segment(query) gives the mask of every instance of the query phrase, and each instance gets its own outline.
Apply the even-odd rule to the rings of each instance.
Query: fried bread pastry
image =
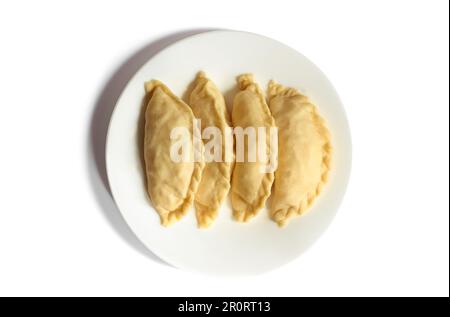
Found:
[[[271,80],[268,87],[269,106],[278,128],[279,147],[278,156],[278,167],[275,173],[275,179],[269,209],[270,217],[281,226],[285,225],[291,217],[303,214],[312,204],[321,191],[327,180],[330,167],[331,151],[330,135],[324,121],[318,113],[316,107],[310,102],[308,98],[292,88],[287,88]]]
[[[262,162],[258,159],[252,163],[246,156],[243,162],[239,162],[238,151],[236,148],[236,160],[231,183],[231,200],[234,218],[238,221],[242,222],[246,222],[256,215],[264,205],[270,194],[274,176],[273,172],[265,173],[261,171]],[[269,150],[269,128],[274,127],[274,120],[271,115],[263,93],[251,74],[245,74],[238,77],[238,81],[239,91],[236,95],[233,101],[232,118],[232,123],[233,127],[240,127],[245,130],[248,126],[256,129],[263,126],[267,131],[265,140],[267,150]],[[248,147],[248,138],[245,138],[245,151],[249,156],[251,151]],[[237,149],[238,143],[237,138],[235,142]]]
[[[195,162],[193,141],[187,144],[189,160],[176,162],[171,157],[171,134],[174,128],[183,127],[192,134],[194,121],[194,116],[189,106],[176,96],[160,81],[154,80],[145,83],[145,89],[147,93],[148,102],[145,114],[144,149],[144,155],[148,194],[152,203],[159,214],[162,225],[169,226],[184,216],[191,206],[200,181],[204,164],[202,160]]]
[[[214,155],[211,159],[206,161],[199,187],[194,200],[196,211],[198,226],[202,228],[207,228],[213,223],[217,216],[219,209],[227,195],[229,191],[232,168],[232,140],[229,115],[223,96],[214,83],[206,77],[204,73],[200,72],[195,80],[193,90],[191,91],[189,103],[195,116],[201,120],[202,132],[206,150],[208,150],[208,144],[213,144]],[[211,128],[216,128],[217,134],[205,135]],[[211,141],[207,142],[208,137]],[[231,138],[227,137],[229,133]],[[226,157],[231,154],[231,157]]]

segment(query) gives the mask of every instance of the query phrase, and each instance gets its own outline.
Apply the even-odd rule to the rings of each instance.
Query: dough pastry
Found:
[[[206,128],[213,127],[217,128],[218,136],[211,135],[209,140],[205,139],[205,135],[202,136],[205,144],[213,144],[217,145],[219,151],[215,153],[216,148],[213,146],[215,156],[213,160],[206,163],[194,202],[196,209],[196,214],[199,227],[205,228],[211,226],[218,214],[218,210],[229,192],[232,167],[232,153],[233,153],[231,129],[229,126],[229,116],[223,96],[213,82],[207,78],[202,71],[197,76],[193,89],[190,95],[190,99],[189,103],[195,116],[201,120],[201,125],[204,133]],[[227,159],[226,155],[231,153],[231,158]],[[232,150],[226,153],[227,148]]]
[[[194,162],[194,148],[191,141],[188,146],[190,161],[174,162],[171,158],[170,151],[172,142],[171,133],[173,128],[186,127],[192,141],[194,115],[188,105],[176,96],[160,81],[154,80],[146,83],[145,87],[149,101],[145,113],[144,159],[146,167],[147,184],[149,197],[160,216],[162,225],[168,226],[180,219],[186,214],[192,203],[200,181],[204,164],[203,161]]]
[[[331,152],[330,135],[324,121],[317,112],[316,108],[308,99],[293,88],[287,88],[273,81],[269,82],[269,106],[278,128],[279,145],[278,160],[278,168],[275,174],[275,178],[270,205],[270,217],[281,226],[285,225],[292,216],[303,214],[312,204],[321,191],[324,184],[327,180],[330,164]]]
[[[244,162],[239,162],[238,155],[236,151],[236,161],[232,177],[231,194],[231,199],[234,217],[237,221],[246,222],[258,213],[260,209],[264,206],[267,199],[269,197],[274,177],[274,173],[265,173],[261,171],[261,165],[266,162],[260,162],[257,158],[256,162],[250,162],[246,156]],[[266,128],[266,148],[269,152],[270,139],[269,134],[269,128],[275,126],[273,117],[271,115],[263,94],[260,88],[253,80],[253,76],[249,74],[238,76],[239,91],[234,98],[232,113],[232,123],[235,128],[240,127],[244,129],[248,127],[262,127]],[[248,139],[245,137],[245,151],[248,155]],[[236,138],[236,147],[238,146],[238,142]]]

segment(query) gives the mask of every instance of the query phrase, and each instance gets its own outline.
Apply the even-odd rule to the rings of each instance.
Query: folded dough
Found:
[[[237,221],[246,222],[256,215],[264,205],[270,193],[274,177],[274,173],[265,173],[261,171],[261,167],[266,162],[260,162],[257,158],[256,162],[250,162],[246,156],[244,162],[239,162],[237,157],[232,177],[231,192],[231,199],[234,217]],[[255,83],[252,74],[245,74],[238,77],[239,91],[236,95],[233,102],[232,117],[232,123],[234,127],[241,127],[244,129],[248,127],[262,127],[266,128],[266,148],[269,152],[270,141],[269,132],[269,128],[275,126],[273,117],[271,115],[261,88]],[[248,152],[248,142],[246,137],[245,148],[245,152]]]
[[[323,119],[318,114],[315,106],[311,104],[307,97],[302,95],[295,89],[285,87],[272,81],[269,84],[269,106],[278,128],[279,145],[278,160],[278,168],[275,173],[275,178],[270,205],[270,217],[281,226],[285,225],[292,216],[304,213],[312,204],[321,191],[324,184],[327,180],[330,164],[331,153],[330,134]]]
[[[231,148],[231,159],[232,157],[232,137],[227,139],[227,133],[232,132],[229,123],[229,116],[223,96],[213,82],[207,78],[202,71],[197,76],[193,89],[190,95],[190,99],[189,103],[195,116],[200,119],[203,132],[206,128],[213,127],[217,128],[220,135],[211,135],[209,142],[204,136],[204,143],[216,144],[219,150],[216,155],[217,160],[206,162],[198,190],[196,194],[194,202],[196,209],[196,214],[199,227],[205,228],[211,226],[218,214],[218,210],[229,192],[232,167],[232,159],[227,161],[226,154],[226,150]]]
[[[170,150],[172,142],[170,138],[172,129],[178,127],[185,127],[192,137],[194,115],[188,105],[176,96],[160,81],[154,80],[146,83],[145,87],[149,101],[145,113],[144,157],[146,169],[148,195],[160,216],[162,225],[168,226],[180,219],[186,214],[192,203],[201,178],[204,162],[194,162],[194,148],[191,141],[188,145],[190,161],[175,162],[171,159]]]

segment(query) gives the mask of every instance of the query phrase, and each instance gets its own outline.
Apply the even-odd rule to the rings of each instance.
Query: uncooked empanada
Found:
[[[324,184],[327,180],[330,167],[331,150],[330,135],[325,123],[318,113],[316,107],[303,95],[293,88],[287,88],[272,81],[269,84],[269,106],[278,128],[279,145],[278,160],[278,168],[275,174],[275,179],[270,204],[270,214],[272,219],[282,226],[293,216],[302,214],[310,207],[315,199],[320,193]]]
[[[189,103],[195,116],[201,120],[201,124],[205,146],[206,154],[211,154],[210,160],[206,161],[201,180],[194,202],[196,209],[196,214],[199,227],[205,228],[210,226],[217,216],[220,207],[227,195],[230,187],[230,181],[232,169],[232,159],[233,153],[231,129],[229,125],[229,116],[223,95],[221,93],[212,81],[205,77],[205,73],[201,72],[197,75],[193,90],[190,95],[190,99]],[[208,132],[218,132],[216,134]],[[207,145],[212,145],[211,149]],[[231,149],[231,153],[226,151]],[[227,154],[232,156],[227,158]]]
[[[192,141],[194,115],[189,106],[176,96],[162,83],[156,80],[145,83],[145,87],[149,101],[145,113],[144,157],[146,169],[148,195],[160,216],[162,225],[167,226],[184,216],[191,206],[200,181],[204,164],[202,160],[195,162],[193,142],[187,142],[185,147],[189,159],[178,162],[174,161],[171,156],[171,134],[174,128],[186,128]]]
[[[273,172],[263,172],[261,167],[266,162],[262,162],[258,159],[253,162],[247,160],[250,154],[248,144],[248,138],[246,137],[244,142],[245,146],[245,158],[243,162],[239,162],[238,141],[236,137],[236,161],[232,177],[231,194],[231,199],[234,217],[236,220],[245,222],[257,214],[264,205],[271,192],[271,187],[273,182],[274,176]],[[269,151],[270,143],[269,129],[275,126],[273,117],[271,115],[263,93],[260,88],[253,80],[253,76],[249,74],[238,76],[239,91],[236,95],[233,102],[232,117],[232,123],[235,130],[239,127],[245,130],[248,126],[256,129],[260,127],[265,128],[266,132],[265,138],[267,151]]]

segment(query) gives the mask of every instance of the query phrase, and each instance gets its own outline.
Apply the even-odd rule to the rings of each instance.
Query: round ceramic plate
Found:
[[[296,258],[315,242],[331,223],[337,211],[346,189],[351,167],[351,141],[349,127],[342,104],[334,88],[322,72],[311,62],[297,51],[269,38],[244,32],[226,31],[212,31],[191,36],[173,44],[159,53],[150,60],[134,75],[119,98],[110,122],[106,147],[107,172],[113,196],[124,218],[135,234],[152,252],[173,266],[187,270],[220,275],[234,275],[255,274],[274,269]],[[151,79],[160,79],[176,94],[181,97],[199,70],[203,70],[214,81],[224,94],[230,107],[235,90],[237,74],[252,72],[264,90],[269,80],[273,79],[285,85],[297,88],[314,102],[329,125],[334,149],[332,170],[329,181],[320,197],[306,215],[293,218],[285,228],[279,228],[268,216],[268,211],[264,209],[248,223],[238,223],[233,220],[229,199],[224,204],[214,225],[208,229],[198,229],[193,209],[181,220],[168,228],[162,227],[157,213],[152,206],[146,193],[144,172],[141,151],[143,113],[144,83]]]

